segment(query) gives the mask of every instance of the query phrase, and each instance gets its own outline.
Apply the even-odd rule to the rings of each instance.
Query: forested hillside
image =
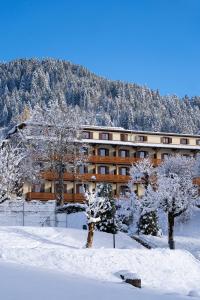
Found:
[[[78,66],[65,61],[50,59],[40,60],[34,59],[28,60],[22,59],[6,63],[0,64],[0,127],[7,126],[13,120],[23,111],[25,107],[33,106],[37,103],[46,103],[52,99],[64,99],[67,103],[77,107],[77,109],[89,116],[93,123],[104,125],[122,126],[131,129],[193,133],[200,133],[200,97],[188,98],[180,99],[174,95],[162,97],[158,91],[154,91],[148,88],[124,82],[116,81],[111,81],[95,75],[82,66]]]

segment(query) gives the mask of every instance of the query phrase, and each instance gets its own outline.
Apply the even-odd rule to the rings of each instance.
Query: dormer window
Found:
[[[142,135],[138,135],[137,137],[136,135],[136,141],[139,142],[146,142],[147,140],[147,136]]]
[[[199,145],[200,147],[200,139],[197,139],[196,141],[196,145]]]
[[[126,134],[122,133],[121,135],[120,133],[120,140],[123,141],[128,141],[128,134]]]
[[[93,137],[93,132],[88,131],[84,131],[83,134],[83,138],[86,139],[92,139]]]
[[[112,140],[112,133],[102,132],[103,133],[99,133],[99,139],[102,140]]]
[[[161,139],[161,143],[166,144],[171,144],[172,142],[172,138],[168,137],[162,137]]]
[[[185,138],[181,138],[180,140],[180,144],[184,144],[185,145],[189,144],[189,139]]]

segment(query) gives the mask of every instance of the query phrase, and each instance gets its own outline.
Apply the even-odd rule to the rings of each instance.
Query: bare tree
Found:
[[[82,142],[82,126],[83,120],[74,108],[67,106],[63,101],[59,102],[57,100],[42,108],[40,106],[36,106],[33,110],[27,128],[24,133],[37,153],[36,158],[37,160],[42,162],[43,171],[47,172],[51,172],[52,179],[56,182],[55,191],[56,199],[58,205],[64,205],[64,176],[66,172],[73,174],[73,181],[75,182],[76,175],[78,167],[86,162],[87,156],[87,151],[86,147]]]

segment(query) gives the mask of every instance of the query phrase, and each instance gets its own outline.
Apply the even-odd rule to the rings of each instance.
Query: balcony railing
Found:
[[[63,178],[66,181],[71,181],[90,182],[109,182],[118,183],[116,182],[126,183],[130,180],[130,176],[128,175],[124,175],[104,174],[92,174],[88,173],[84,174],[80,174],[64,173]],[[59,178],[57,174],[53,172],[48,171],[42,173],[42,177],[47,180],[56,180]]]
[[[30,201],[31,200],[38,200],[42,201],[55,200],[56,198],[54,193],[42,192],[30,192],[26,194],[26,199]],[[83,194],[66,194],[65,192],[64,197],[64,202],[84,202],[85,198]]]
[[[102,156],[96,155],[98,156],[89,156],[88,158],[88,162],[95,163],[101,163],[118,164],[126,164],[130,165],[142,160],[142,158],[128,157],[110,156]],[[160,164],[161,163],[161,159],[151,159],[152,164],[156,166]]]

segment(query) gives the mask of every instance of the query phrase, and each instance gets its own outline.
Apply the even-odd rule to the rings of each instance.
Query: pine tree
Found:
[[[101,220],[98,224],[97,222],[96,228],[101,231],[114,234],[117,233],[117,224],[115,218],[116,208],[115,204],[115,200],[113,199],[112,186],[112,185],[107,183],[103,183],[98,186],[98,195],[99,197],[103,197],[105,200],[106,209],[105,210],[100,216]]]

